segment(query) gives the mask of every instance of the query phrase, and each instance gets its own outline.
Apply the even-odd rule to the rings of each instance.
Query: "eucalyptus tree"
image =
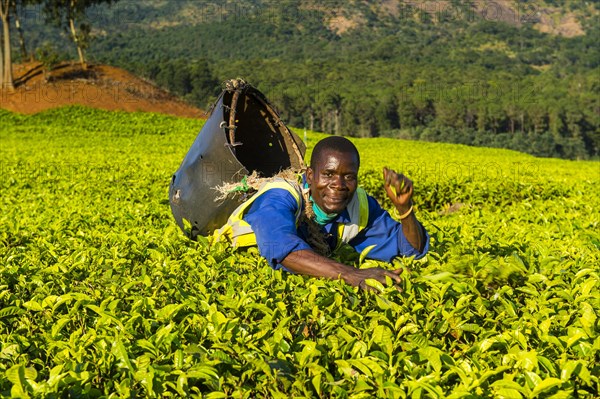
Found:
[[[77,49],[79,61],[83,69],[87,69],[87,65],[85,55],[85,51],[89,42],[91,30],[91,26],[86,18],[86,10],[91,7],[103,4],[112,4],[118,0],[44,0],[44,10],[49,20],[67,31],[70,37]]]
[[[3,41],[0,52],[0,88],[3,89],[14,90],[14,82],[12,70],[12,64],[10,34],[10,20],[11,0],[0,0],[0,19],[2,23],[2,32],[1,36]]]

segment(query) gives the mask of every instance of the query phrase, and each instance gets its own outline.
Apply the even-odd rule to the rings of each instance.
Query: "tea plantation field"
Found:
[[[189,242],[174,223],[168,204],[168,183],[201,127],[200,121],[148,114],[129,114],[68,107],[27,117],[0,110],[0,397],[71,398],[84,397],[309,398],[595,398],[599,396],[600,163],[541,159],[510,151],[387,139],[355,139],[362,156],[360,183],[381,201],[385,199],[379,176],[384,165],[406,173],[415,181],[417,215],[431,235],[431,251],[425,260],[400,259],[385,267],[404,267],[402,292],[382,285],[380,294],[364,292],[337,281],[314,279],[272,271],[255,250],[239,251],[206,239]],[[345,252],[337,256],[360,267],[372,267],[377,263]],[[309,148],[322,136],[309,132]]]

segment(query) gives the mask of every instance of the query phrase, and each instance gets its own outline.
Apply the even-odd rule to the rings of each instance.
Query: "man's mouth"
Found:
[[[329,203],[340,204],[346,202],[347,198],[346,196],[332,196],[330,195],[326,197]]]

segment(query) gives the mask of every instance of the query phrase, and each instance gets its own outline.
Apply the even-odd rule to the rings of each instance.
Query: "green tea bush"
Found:
[[[339,282],[310,278],[273,271],[254,249],[239,251],[202,237],[196,242],[188,241],[175,224],[168,205],[168,184],[203,122],[149,114],[129,114],[68,107],[28,117],[1,111],[0,316],[0,394],[7,397],[195,397],[199,398],[310,397],[368,398],[543,398],[598,397],[599,310],[600,218],[599,163],[539,159],[512,151],[383,139],[355,139],[361,154],[361,183],[388,208],[380,183],[383,165],[405,173],[415,181],[417,214],[431,235],[431,251],[425,260],[396,259],[391,266],[342,251],[336,256],[359,267],[403,267],[401,290],[379,285],[380,293],[364,292]],[[309,132],[309,148],[323,136]]]

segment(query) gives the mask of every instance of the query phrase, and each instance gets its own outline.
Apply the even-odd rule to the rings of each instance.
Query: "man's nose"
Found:
[[[331,186],[336,189],[340,190],[344,190],[347,189],[347,185],[345,179],[341,176],[333,176]]]

